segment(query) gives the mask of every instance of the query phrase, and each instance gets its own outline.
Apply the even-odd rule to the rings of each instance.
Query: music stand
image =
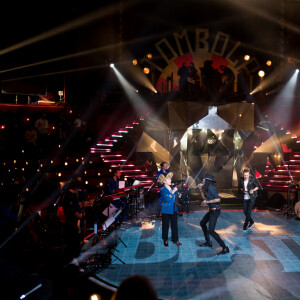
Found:
[[[123,209],[126,206],[120,207],[117,211],[113,212],[111,216],[102,224],[102,227],[104,231],[109,229],[108,228],[116,221],[117,218],[123,210]],[[117,229],[115,229],[114,233],[118,240],[127,248],[127,246],[124,242],[119,235],[117,231]],[[111,253],[112,255],[123,264],[125,264],[125,262],[123,261],[116,255],[112,252]],[[117,251],[118,252],[120,251],[116,249],[117,244],[110,249]]]

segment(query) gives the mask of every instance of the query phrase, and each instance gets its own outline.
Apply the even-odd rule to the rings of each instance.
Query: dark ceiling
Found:
[[[0,17],[1,34],[0,47],[0,70],[1,80],[32,77],[36,80],[44,81],[50,90],[60,89],[64,78],[72,87],[72,93],[75,94],[79,91],[94,90],[88,96],[92,97],[100,88],[114,89],[112,73],[108,65],[109,61],[121,62],[132,57],[141,58],[149,51],[155,55],[154,44],[162,38],[169,37],[175,32],[180,33],[184,28],[192,35],[196,27],[209,29],[212,36],[221,31],[230,35],[232,44],[240,40],[245,51],[263,61],[268,58],[278,64],[290,57],[298,64],[300,57],[300,44],[299,40],[300,22],[298,15],[300,11],[300,1],[268,0],[260,1],[226,0],[144,1],[99,1],[87,0],[83,1],[63,0],[61,1],[7,1],[1,4]],[[5,71],[9,69],[54,59],[54,61],[16,70]],[[30,42],[30,38],[38,36],[36,40]],[[22,45],[23,40],[29,43]],[[10,48],[16,44],[16,49]],[[83,56],[82,51],[86,51]]]

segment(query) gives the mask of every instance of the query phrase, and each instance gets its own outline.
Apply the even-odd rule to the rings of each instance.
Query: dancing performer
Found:
[[[244,206],[245,222],[243,226],[244,231],[251,228],[254,224],[254,221],[251,216],[251,212],[253,208],[255,201],[257,197],[257,191],[259,187],[257,180],[251,176],[250,177],[250,173],[248,169],[244,169],[243,172],[243,178],[241,179],[240,186],[244,196],[244,200],[243,202]]]
[[[177,191],[177,187],[171,188],[171,179],[174,174],[170,172],[165,177],[162,173],[158,179],[159,184],[163,184],[165,186],[160,190],[160,194],[162,198],[161,208],[162,218],[162,238],[164,242],[164,246],[168,247],[168,240],[169,222],[171,222],[171,239],[173,243],[179,246],[182,245],[179,241],[178,238],[177,214],[176,196],[180,196]]]
[[[230,252],[228,246],[226,246],[224,242],[220,237],[215,231],[215,227],[217,222],[218,217],[219,217],[221,212],[220,207],[220,199],[217,188],[215,186],[214,175],[206,174],[202,184],[198,185],[202,196],[204,200],[201,205],[207,204],[209,207],[209,212],[206,213],[200,222],[200,225],[203,231],[205,237],[206,243],[199,245],[202,247],[212,247],[212,242],[210,239],[210,235],[214,238],[222,248],[218,255],[226,254]],[[209,228],[207,229],[206,223],[209,223]]]

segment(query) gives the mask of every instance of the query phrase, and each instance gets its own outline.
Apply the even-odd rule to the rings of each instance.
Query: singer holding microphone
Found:
[[[161,174],[158,178],[158,183],[165,186],[160,190],[160,194],[162,198],[161,207],[160,209],[162,214],[162,238],[164,242],[164,246],[168,248],[168,241],[169,223],[171,223],[171,238],[172,242],[178,246],[183,245],[179,242],[178,237],[177,214],[177,207],[176,200],[177,196],[180,197],[182,196],[178,194],[177,187],[171,188],[171,179],[174,173],[170,172],[166,175]]]

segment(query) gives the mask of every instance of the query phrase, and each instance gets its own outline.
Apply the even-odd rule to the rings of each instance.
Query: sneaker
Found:
[[[223,255],[229,253],[230,251],[228,246],[226,246],[223,248],[222,249],[217,255]]]
[[[198,245],[201,247],[208,247],[212,248],[212,242],[210,241],[206,241],[205,243]]]
[[[247,225],[244,224],[243,227],[243,231],[246,231],[247,229]]]
[[[248,229],[252,228],[255,222],[254,221],[250,222],[250,223],[248,227]]]

